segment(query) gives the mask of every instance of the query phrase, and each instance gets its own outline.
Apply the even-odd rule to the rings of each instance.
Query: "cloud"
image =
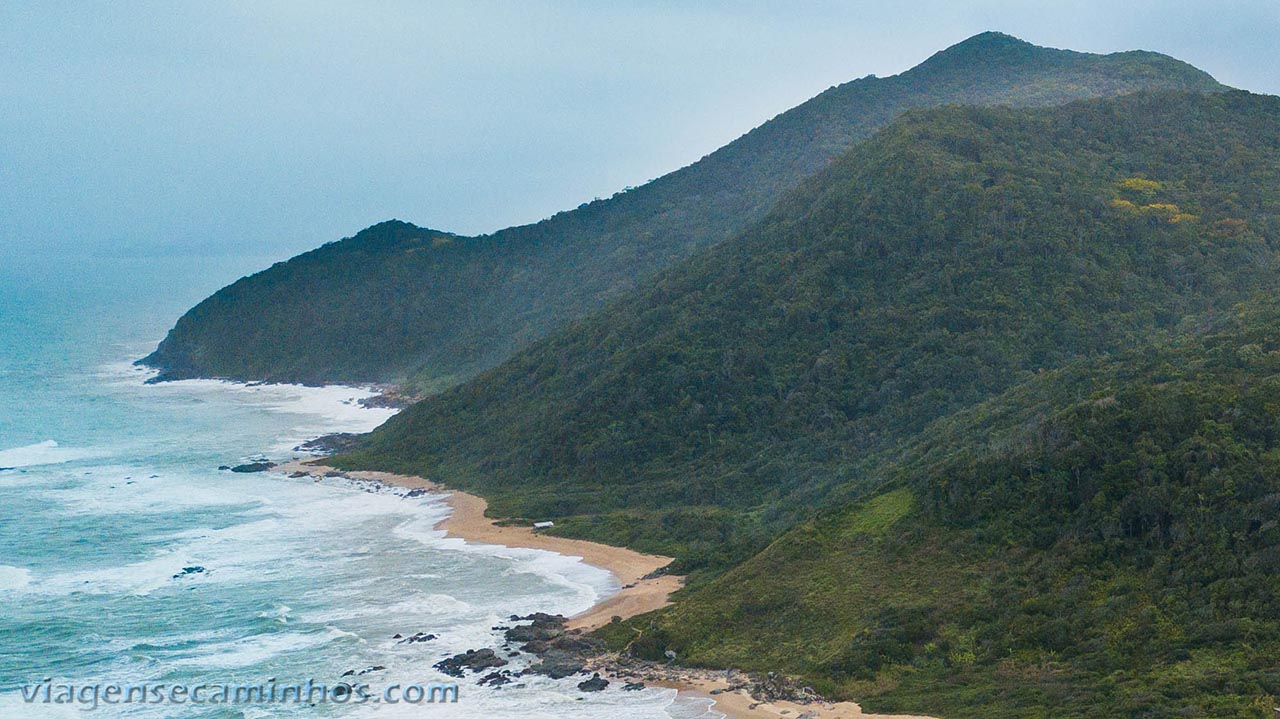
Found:
[[[871,73],[890,75],[979,30],[1000,29],[1040,44],[1096,51],[1147,48],[1179,56],[1240,87],[1280,92],[1280,76],[1265,63],[1280,27],[1275,3],[1114,2],[1042,3],[984,2],[640,3],[615,6],[584,2],[480,3],[256,3],[5,4],[0,11],[0,250],[29,251],[155,247],[217,252],[296,252],[392,216],[455,232],[481,232],[536,219],[678,168],[831,85]]]

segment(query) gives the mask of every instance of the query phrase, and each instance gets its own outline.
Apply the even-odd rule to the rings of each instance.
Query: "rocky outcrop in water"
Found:
[[[608,687],[609,682],[600,676],[599,672],[595,672],[591,678],[577,684],[579,690],[586,692],[594,692],[601,691]]]
[[[507,670],[501,670],[490,673],[478,681],[477,684],[482,686],[499,687],[511,683],[513,679],[511,672]]]
[[[504,633],[506,641],[520,645],[520,651],[532,654],[540,660],[528,667],[524,673],[541,675],[556,679],[570,677],[584,672],[587,659],[603,651],[603,643],[574,631],[566,631],[564,616],[536,613],[524,617],[512,616],[511,622],[529,622],[507,628]]]
[[[433,634],[428,634],[423,632],[419,632],[409,637],[403,637],[399,634],[397,634],[392,638],[401,640],[396,643],[405,644],[412,644],[431,641],[437,639],[437,635]]]
[[[463,677],[466,670],[477,672],[482,670],[500,667],[506,665],[507,661],[497,656],[493,649],[486,648],[477,650],[473,649],[438,662],[433,667],[447,675],[457,678]]]
[[[306,441],[294,448],[294,451],[328,455],[342,453],[354,449],[361,435],[350,433],[334,433]]]
[[[399,388],[391,387],[383,390],[380,394],[370,397],[361,399],[356,402],[361,406],[367,408],[378,408],[403,409],[422,399],[424,395],[407,392]]]
[[[230,471],[236,473],[250,473],[265,472],[277,466],[275,463],[268,461],[255,461],[230,467]]]

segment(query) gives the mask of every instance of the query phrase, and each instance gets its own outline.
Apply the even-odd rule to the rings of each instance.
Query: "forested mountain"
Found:
[[[656,625],[637,621],[655,651],[676,650],[688,662],[795,672],[830,692],[855,696],[869,709],[953,717],[1270,717],[1280,694],[1280,366],[1280,303],[1269,297],[1202,318],[1177,340],[1037,375],[1001,395],[931,425],[881,475],[885,487],[875,496],[797,527],[742,566],[686,597]],[[635,636],[628,626],[614,632],[627,641]]]
[[[737,531],[784,525],[861,476],[867,458],[918,432],[933,420],[998,393],[1036,371],[1131,346],[1177,328],[1183,319],[1277,286],[1275,258],[1266,238],[1279,236],[1280,116],[1271,97],[1231,94],[1148,94],[1041,110],[947,108],[911,113],[823,171],[752,230],[658,275],[647,287],[537,344],[475,380],[407,409],[371,436],[365,457],[379,464],[482,490],[502,515],[531,516],[625,513],[609,524],[668,537],[667,523],[706,530],[708,514]],[[670,511],[662,524],[625,516]],[[652,546],[693,560],[687,547]]]
[[[651,282],[462,385],[413,406],[371,435],[339,465],[418,473],[489,497],[496,515],[556,520],[559,532],[674,554],[692,583],[673,609],[604,632],[653,651],[675,649],[684,661],[796,673],[835,695],[855,696],[876,708],[961,716],[1251,716],[1280,689],[1278,470],[1280,319],[1276,247],[1280,232],[1280,99],[1239,92],[1212,94],[1158,92],[1037,109],[951,107],[911,112],[818,173],[745,233],[658,274]]]
[[[461,237],[389,221],[271,268],[221,290],[187,313],[145,363],[161,370],[160,379],[206,377],[305,382],[410,382],[422,390],[447,386],[501,361],[537,338],[630,289],[658,269],[736,234],[765,215],[783,194],[906,110],[952,103],[984,105],[1044,105],[1155,88],[1209,91],[1223,89],[1210,76],[1181,62],[1154,53],[1130,52],[1102,56],[1038,47],[998,33],[984,33],[941,52],[910,71],[886,79],[868,77],[833,88],[770,121],[696,163],[637,188],[533,224],[478,237]]]

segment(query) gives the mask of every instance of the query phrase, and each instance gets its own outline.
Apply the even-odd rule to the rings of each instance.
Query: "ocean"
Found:
[[[572,680],[525,677],[502,688],[480,687],[472,675],[459,681],[458,702],[415,703],[395,692],[454,680],[431,668],[440,658],[474,648],[501,647],[499,627],[513,614],[579,612],[617,588],[611,574],[571,558],[533,550],[467,544],[432,528],[448,510],[437,497],[405,498],[402,490],[371,491],[342,480],[291,479],[279,473],[237,474],[217,469],[260,457],[285,461],[305,439],[336,431],[368,431],[390,416],[390,410],[364,408],[356,402],[370,392],[358,388],[248,385],[203,380],[151,385],[132,361],[148,352],[182,311],[224,283],[269,263],[265,258],[82,258],[32,258],[0,267],[0,508],[0,719],[36,717],[169,717],[257,719],[267,717],[717,717],[705,703],[660,688],[583,694]],[[212,703],[217,688],[306,686],[367,683],[366,693],[344,701]],[[111,686],[150,690],[149,701],[106,702]],[[200,703],[170,691],[205,686]],[[435,633],[433,641],[404,643],[393,637]],[[54,703],[70,685],[77,703]],[[528,660],[517,655],[509,668],[520,669]]]

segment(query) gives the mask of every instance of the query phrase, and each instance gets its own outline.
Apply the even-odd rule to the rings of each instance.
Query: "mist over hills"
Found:
[[[1099,55],[1043,48],[999,33],[984,33],[934,55],[916,68],[890,78],[862,78],[831,89],[773,119],[694,164],[639,187],[529,225],[477,237],[461,237],[397,222],[385,222],[234,283],[186,313],[145,364],[161,369],[161,379],[200,377],[299,382],[406,382],[425,392],[451,385],[497,363],[534,340],[637,286],[655,271],[729,237],[763,217],[783,194],[908,109],[955,103],[987,105],[1041,105],[1156,88],[1214,91],[1223,88],[1210,76],[1182,62],[1155,53],[1133,52]]]

